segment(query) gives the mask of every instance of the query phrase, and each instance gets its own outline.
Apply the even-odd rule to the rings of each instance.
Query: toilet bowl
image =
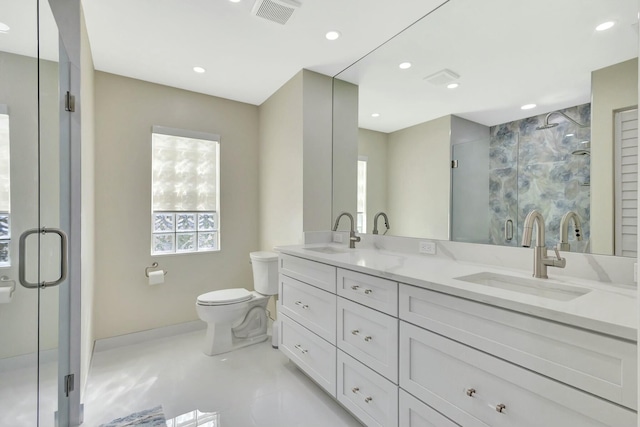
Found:
[[[196,310],[199,318],[207,323],[207,329],[203,350],[206,355],[214,355],[223,353],[268,339],[266,308],[271,295],[277,295],[278,287],[278,281],[277,254],[270,252],[251,252],[250,257],[253,269],[254,284],[255,292],[242,288],[235,288],[213,291],[198,296],[196,303]]]

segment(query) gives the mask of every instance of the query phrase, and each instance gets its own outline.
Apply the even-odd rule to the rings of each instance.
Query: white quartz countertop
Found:
[[[632,341],[637,341],[637,315],[636,288],[562,276],[553,276],[553,268],[548,269],[549,279],[536,279],[531,276],[532,272],[452,260],[428,255],[399,253],[376,249],[350,249],[343,245],[308,244],[275,248],[278,252],[396,281],[504,308]],[[565,301],[464,281],[456,278],[484,272],[510,276],[533,281],[540,281],[542,286],[557,284],[590,291],[573,299]],[[336,248],[337,253],[323,253],[309,248],[328,247]]]

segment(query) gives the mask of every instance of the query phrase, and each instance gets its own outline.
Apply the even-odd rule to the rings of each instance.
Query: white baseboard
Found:
[[[199,320],[188,322],[139,332],[97,340],[94,347],[94,353],[121,347],[138,343],[182,334],[206,329],[206,323]]]

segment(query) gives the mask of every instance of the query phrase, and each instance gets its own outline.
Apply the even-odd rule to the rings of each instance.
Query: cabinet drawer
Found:
[[[285,314],[321,337],[335,345],[336,341],[336,295],[317,288],[280,274],[280,313]]]
[[[563,427],[572,426],[589,427],[604,426],[627,427],[636,426],[636,414],[632,411],[542,376],[457,342],[401,321],[400,330],[400,386],[440,412],[465,427],[487,426],[498,427]],[[498,411],[499,405],[504,405],[502,412]]]
[[[336,293],[336,267],[284,254],[280,254],[280,266],[279,273],[312,285],[332,293]]]
[[[529,369],[630,408],[637,409],[637,348],[636,344],[569,326],[424,289],[401,284],[399,301],[400,318],[412,323],[512,362]]]
[[[294,321],[283,315],[281,318],[281,324],[279,349],[304,372],[328,392],[331,396],[336,397],[336,348]]]
[[[401,389],[399,391],[399,425],[403,427],[461,427],[432,408]]]
[[[387,378],[397,384],[398,376],[397,362],[398,358],[398,319],[339,297],[338,302],[338,331],[337,344],[339,348]]]
[[[397,317],[398,311],[397,303],[398,301],[398,283],[392,281],[348,270],[337,269],[337,291],[338,295],[391,315]]]
[[[337,399],[341,403],[369,427],[374,426],[386,427],[393,426],[398,426],[398,387],[343,352],[338,350],[337,395]]]

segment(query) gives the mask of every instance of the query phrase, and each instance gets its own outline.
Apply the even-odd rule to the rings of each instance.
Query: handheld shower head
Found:
[[[550,129],[551,128],[556,127],[560,124],[556,123],[549,123],[547,124],[546,124],[536,127],[536,130]]]

